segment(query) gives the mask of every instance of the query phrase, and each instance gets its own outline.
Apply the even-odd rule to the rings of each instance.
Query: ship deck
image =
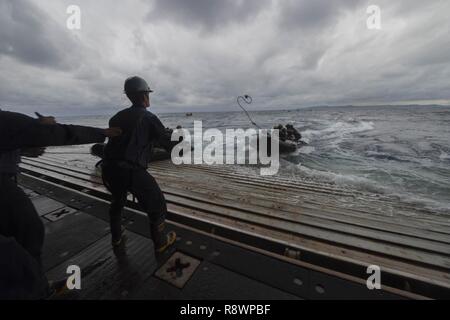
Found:
[[[232,299],[391,298],[448,298],[450,289],[450,218],[404,203],[392,197],[340,188],[334,185],[276,177],[263,177],[221,166],[186,165],[176,166],[167,161],[152,163],[149,170],[161,186],[168,204],[168,223],[180,235],[176,244],[164,257],[156,259],[153,254],[146,217],[130,196],[124,218],[129,237],[126,252],[117,253],[111,250],[107,211],[110,198],[94,165],[95,159],[80,161],[67,155],[49,154],[37,159],[24,158],[21,165],[22,171],[19,182],[26,188],[46,225],[47,233],[44,254],[44,263],[50,280],[64,277],[68,264],[77,264],[83,269],[84,289],[80,291],[80,298],[93,299],[143,298],[147,299]],[[382,290],[368,290],[366,286],[368,265],[378,265],[382,272]],[[185,262],[186,268],[178,267]]]

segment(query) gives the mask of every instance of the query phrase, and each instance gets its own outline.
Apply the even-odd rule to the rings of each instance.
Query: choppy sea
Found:
[[[402,200],[420,207],[425,207],[441,214],[450,214],[450,107],[434,106],[380,106],[375,107],[321,107],[282,111],[263,111],[251,112],[254,121],[262,127],[270,128],[277,124],[291,123],[299,129],[308,145],[293,153],[281,155],[281,167],[278,174],[296,179],[310,179],[338,185],[347,188],[395,196]],[[184,128],[192,128],[194,121],[202,120],[204,129],[216,128],[222,131],[228,128],[249,128],[250,124],[244,113],[237,111],[214,113],[195,113],[190,118],[183,114],[157,114],[165,125],[171,128],[181,124]],[[110,115],[100,116],[79,116],[58,118],[59,122],[103,127],[107,126]],[[86,157],[90,146],[78,146],[74,147],[49,148],[47,152],[62,152],[71,153],[81,160]],[[250,167],[236,166],[236,170],[256,170]]]

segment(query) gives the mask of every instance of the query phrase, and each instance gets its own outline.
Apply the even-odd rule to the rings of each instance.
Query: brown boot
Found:
[[[177,237],[175,232],[173,231],[171,231],[166,234],[165,243],[161,244],[156,248],[156,252],[159,254],[163,253],[163,252],[173,244],[175,243]]]
[[[163,252],[169,247],[176,241],[176,235],[175,231],[165,232],[165,224],[164,222],[159,224],[155,224],[151,226],[152,239],[154,243],[155,249],[155,251],[159,254]]]

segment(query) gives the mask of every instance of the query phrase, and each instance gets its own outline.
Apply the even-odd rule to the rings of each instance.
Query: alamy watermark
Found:
[[[210,165],[237,164],[261,165],[260,174],[265,176],[277,174],[280,166],[279,155],[279,130],[275,129],[268,130],[262,129],[226,129],[224,133],[218,129],[212,128],[203,131],[203,126],[202,121],[194,121],[194,125],[193,138],[189,130],[185,129],[180,129],[174,130],[171,137],[172,141],[181,141],[172,149],[171,158],[173,163],[177,165],[186,164],[206,164]]]
[[[66,25],[69,30],[80,30],[81,28],[81,8],[77,5],[71,5],[67,7],[66,12],[69,16],[66,21]]]
[[[381,28],[381,9],[379,6],[375,5],[371,5],[367,8],[366,13],[369,15],[366,21],[367,28],[370,30],[380,30]]]
[[[381,10],[380,6],[376,5],[371,5],[366,8],[366,13],[368,16],[366,22],[367,28],[370,30],[381,30]],[[81,30],[81,10],[80,6],[76,5],[69,5],[66,10],[66,13],[69,15],[66,21],[66,25],[69,30]]]
[[[66,285],[69,290],[81,290],[81,270],[79,266],[75,265],[71,265],[67,267],[66,273],[70,275],[67,279],[66,281]]]
[[[379,266],[375,265],[369,265],[367,268],[366,273],[370,275],[366,281],[366,285],[369,290],[373,290],[375,289],[380,290],[381,288],[381,269]]]

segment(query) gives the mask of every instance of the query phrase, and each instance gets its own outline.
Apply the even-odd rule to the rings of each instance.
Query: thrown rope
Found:
[[[245,113],[252,124],[258,128],[261,129],[261,127],[253,121],[253,120],[250,115],[245,108],[241,105],[240,100],[243,100],[245,103],[250,105],[252,102],[252,97],[248,95],[243,95],[245,96],[239,96],[238,95],[237,102],[239,106]]]

